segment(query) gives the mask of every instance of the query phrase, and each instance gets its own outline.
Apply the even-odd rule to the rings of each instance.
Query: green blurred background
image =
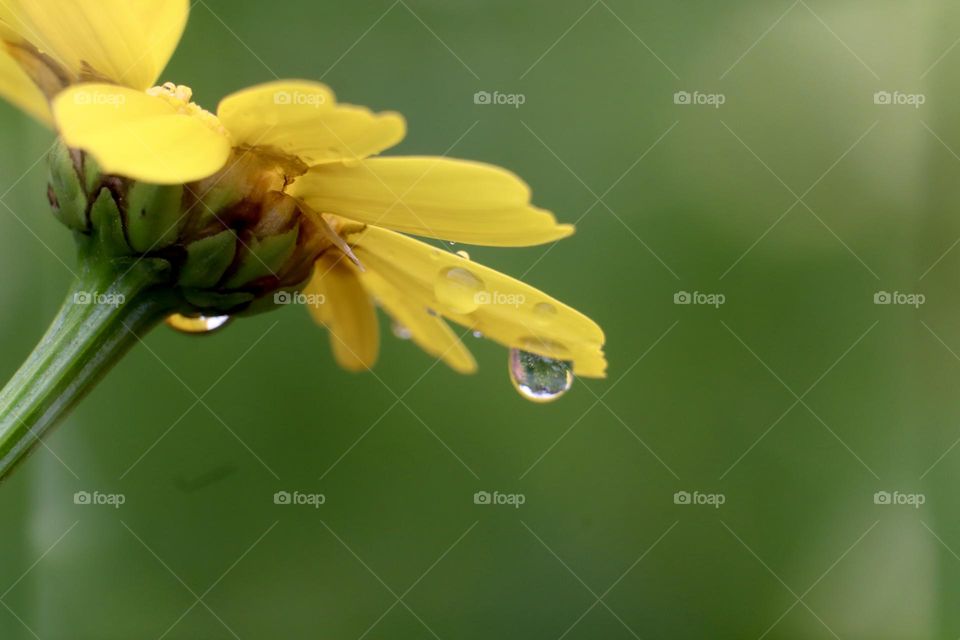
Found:
[[[200,0],[165,78],[189,85],[208,108],[232,90],[279,76],[324,79],[344,101],[404,112],[411,135],[393,154],[449,154],[506,165],[530,181],[538,204],[579,225],[577,236],[552,248],[470,249],[472,257],[538,286],[594,317],[607,331],[610,378],[580,382],[555,405],[533,406],[511,390],[503,348],[470,338],[481,373],[461,378],[388,332],[375,374],[351,375],[336,368],[324,333],[298,308],[241,321],[213,337],[186,337],[161,327],[131,354],[0,490],[0,638],[526,638],[950,638],[960,636],[960,446],[960,298],[957,291],[960,227],[960,81],[960,7],[946,0],[762,0],[655,2],[623,0],[404,0],[247,3]],[[10,376],[43,332],[68,284],[72,242],[46,210],[43,157],[51,135],[5,105],[0,133],[0,266],[0,373]],[[120,509],[73,504],[76,490],[124,494]],[[277,490],[325,495],[321,508],[273,504]],[[473,504],[478,490],[525,495],[522,507]],[[477,91],[525,95],[521,108],[474,104]],[[673,304],[681,291],[723,294],[723,306]],[[722,107],[674,103],[679,91],[724,95]],[[925,295],[922,306],[874,304],[880,291]],[[875,104],[879,91],[924,96],[923,106]],[[675,503],[683,492],[724,496],[722,506]],[[883,491],[922,498],[920,507],[875,503]]]

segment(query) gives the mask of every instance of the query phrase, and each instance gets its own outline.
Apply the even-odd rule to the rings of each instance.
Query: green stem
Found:
[[[0,480],[5,479],[19,461],[37,445],[41,437],[79,401],[140,337],[159,322],[173,308],[169,297],[152,288],[164,279],[165,262],[148,259],[135,262],[131,260],[80,261],[83,271],[74,282],[61,308],[47,332],[27,360],[0,393]]]

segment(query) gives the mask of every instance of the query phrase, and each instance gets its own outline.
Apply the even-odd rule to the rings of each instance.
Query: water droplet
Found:
[[[534,307],[534,312],[539,315],[544,316],[555,316],[557,312],[555,306],[549,303],[545,302],[538,302]]]
[[[434,291],[438,301],[454,313],[465,314],[475,311],[483,300],[485,285],[479,278],[465,268],[459,267],[451,267],[443,270],[435,282]]]
[[[456,255],[464,259],[469,261],[470,260],[470,256],[468,252],[464,250],[460,250],[456,252]]]
[[[561,360],[557,360],[514,348],[509,351],[509,368],[510,376],[514,386],[523,398],[538,403],[546,403],[554,401],[563,395],[571,388],[574,377],[572,371],[571,363]]]
[[[189,334],[204,334],[211,333],[226,326],[231,319],[230,316],[187,316],[179,314],[172,314],[166,318],[166,324],[170,327],[182,333]]]
[[[484,338],[484,334],[480,331],[476,330],[472,332],[473,337],[479,339],[480,339]]]
[[[393,335],[399,339],[404,340],[409,340],[412,336],[412,332],[405,326],[395,321],[392,323],[391,328]]]
[[[549,303],[541,302],[534,306],[533,311],[535,318],[540,322],[546,324],[551,322],[557,317],[557,310],[555,306]]]

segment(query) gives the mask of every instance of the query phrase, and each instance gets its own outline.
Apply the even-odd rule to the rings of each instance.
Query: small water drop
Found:
[[[391,328],[393,335],[397,338],[403,340],[408,340],[412,338],[412,333],[409,328],[395,321],[392,323]]]
[[[561,360],[556,360],[514,348],[509,351],[509,370],[512,383],[522,397],[536,403],[548,403],[556,400],[566,393],[571,387],[574,379],[571,363]]]
[[[479,339],[480,339],[484,338],[484,334],[480,331],[476,330],[472,332],[473,337]]]
[[[454,313],[465,314],[475,311],[484,300],[485,286],[481,280],[467,269],[460,267],[453,267],[442,270],[434,285],[434,291],[438,301]]]
[[[230,316],[187,316],[179,314],[172,314],[166,318],[166,324],[170,327],[182,333],[189,334],[206,334],[211,333],[226,326],[231,319]]]
[[[469,253],[465,250],[460,250],[456,252],[456,255],[464,259],[469,261],[470,257]]]
[[[544,320],[554,318],[557,314],[557,310],[555,306],[549,303],[541,302],[535,305],[533,310],[535,315]]]

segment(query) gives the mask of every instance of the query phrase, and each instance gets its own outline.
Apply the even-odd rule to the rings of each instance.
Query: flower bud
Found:
[[[102,173],[92,157],[58,143],[50,157],[49,201],[57,218],[74,232],[80,245],[109,259],[158,259],[170,264],[171,284],[182,304],[181,313],[202,315],[253,312],[273,307],[273,292],[297,287],[310,277],[315,259],[336,244],[342,251],[341,242],[326,220],[286,194],[284,176],[291,168],[278,166],[275,161],[248,154],[235,157],[221,173],[201,181],[184,185],[154,185]]]

